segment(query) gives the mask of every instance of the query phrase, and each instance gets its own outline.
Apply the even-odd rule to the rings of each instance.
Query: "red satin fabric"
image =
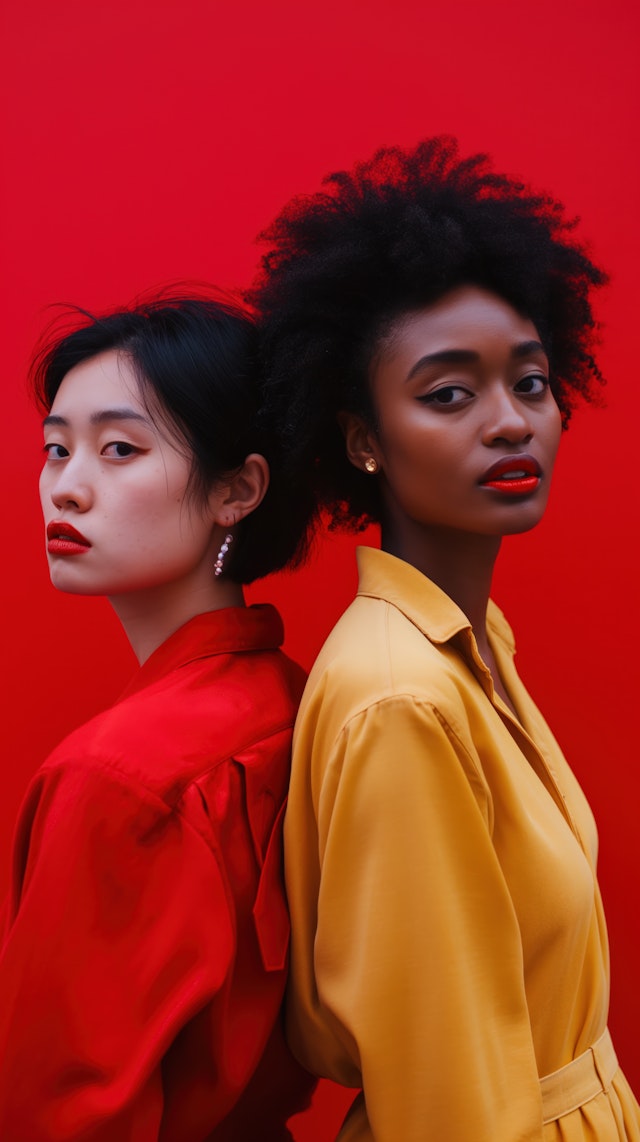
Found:
[[[0,960],[0,1138],[5,1142],[202,1142],[206,1139],[289,1138],[285,1119],[304,1103],[308,1079],[293,1062],[280,1035],[279,1011],[286,975],[288,924],[281,875],[281,820],[288,780],[291,731],[303,679],[300,670],[279,651],[283,627],[273,607],[229,608],[197,616],[177,632],[144,664],[119,702],[68,737],[38,771],[23,803],[14,844],[12,887],[3,918]]]

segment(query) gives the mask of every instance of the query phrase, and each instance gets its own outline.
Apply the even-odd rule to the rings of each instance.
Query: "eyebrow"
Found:
[[[91,414],[89,420],[92,425],[99,425],[112,422],[133,421],[141,422],[147,426],[151,426],[149,419],[131,409],[125,407],[101,410]],[[44,418],[42,427],[69,427],[70,423],[67,418],[53,414]]]
[[[406,378],[406,382],[410,380],[419,372],[429,366],[437,364],[446,364],[450,365],[476,363],[480,358],[480,354],[476,350],[456,349],[445,349],[422,357],[414,364]],[[513,346],[511,353],[512,359],[520,359],[526,357],[535,352],[541,352],[546,355],[543,344],[537,340],[529,340]]]

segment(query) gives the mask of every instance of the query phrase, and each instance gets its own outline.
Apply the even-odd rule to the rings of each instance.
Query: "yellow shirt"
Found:
[[[516,720],[495,692],[466,617],[451,599],[413,567],[385,553],[361,547],[359,593],[330,635],[310,675],[295,730],[293,768],[285,830],[287,887],[293,928],[288,1033],[294,1051],[309,1070],[362,1090],[339,1137],[350,1142],[564,1142],[640,1140],[640,1109],[619,1069],[611,1087],[563,1118],[544,1126],[539,1079],[587,1051],[607,1026],[609,967],[605,922],[595,873],[597,837],[590,809],[553,736],[516,675],[512,632],[497,606],[489,604],[487,631],[503,683],[519,716]]]

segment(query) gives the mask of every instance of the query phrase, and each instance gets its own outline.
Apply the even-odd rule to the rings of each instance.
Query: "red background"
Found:
[[[0,893],[6,888],[11,826],[25,785],[41,759],[63,734],[116,696],[133,668],[132,655],[105,601],[58,596],[48,584],[36,487],[41,435],[23,383],[26,363],[50,302],[62,299],[98,309],[125,301],[143,288],[177,278],[208,279],[227,286],[246,284],[257,262],[254,236],[292,193],[316,189],[323,174],[367,155],[382,142],[412,143],[427,133],[457,133],[464,151],[487,149],[501,167],[554,191],[576,214],[613,283],[598,307],[606,335],[602,361],[610,381],[606,409],[581,413],[565,438],[548,518],[535,533],[506,542],[493,592],[517,630],[520,670],[557,733],[594,806],[601,833],[601,881],[609,920],[613,968],[612,1025],[619,1056],[636,1091],[640,1091],[639,1004],[637,977],[639,858],[635,648],[638,640],[636,547],[639,392],[634,366],[637,353],[638,5],[631,0],[542,0],[526,7],[507,0],[418,1],[325,0],[322,6],[304,6],[297,0],[154,0],[56,0],[15,0],[5,5],[1,75],[6,171],[3,211],[3,345],[2,410],[5,417],[2,567],[4,599],[4,761],[0,818]],[[287,622],[289,651],[307,665],[354,587],[352,540],[324,539],[307,571],[261,583],[249,595],[279,602]],[[313,1115],[298,1123],[299,1142],[330,1138],[342,1097],[324,1087]]]

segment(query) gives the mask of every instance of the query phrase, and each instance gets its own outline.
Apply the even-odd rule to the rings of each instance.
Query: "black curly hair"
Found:
[[[552,389],[566,427],[577,399],[595,400],[602,377],[593,355],[598,336],[590,299],[593,289],[607,280],[573,235],[577,219],[567,219],[562,204],[508,176],[493,171],[487,154],[476,154],[461,160],[455,138],[441,136],[422,141],[412,150],[384,146],[369,160],[324,179],[325,191],[293,199],[258,239],[268,247],[248,299],[260,314],[266,410],[284,446],[290,485],[299,504],[307,488],[306,525],[300,540],[303,548],[321,509],[328,509],[332,526],[342,525],[357,530],[380,518],[378,484],[349,463],[336,417],[340,409],[356,413],[376,425],[369,389],[370,368],[377,351],[401,316],[433,301],[460,285],[476,285],[494,292],[535,324],[550,361]]]

